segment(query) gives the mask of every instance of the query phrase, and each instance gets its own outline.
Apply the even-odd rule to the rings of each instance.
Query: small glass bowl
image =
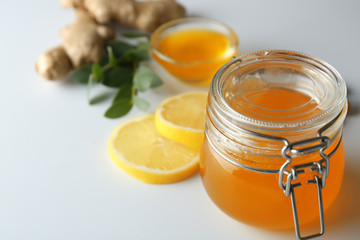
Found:
[[[237,55],[238,49],[238,39],[236,34],[230,27],[223,23],[216,20],[205,18],[194,17],[190,18],[184,18],[171,21],[162,25],[154,31],[150,39],[151,51],[152,56],[155,60],[158,63],[177,79],[192,85],[209,85],[212,78],[218,69],[232,58]],[[222,34],[227,40],[226,50],[221,54],[220,54],[215,57],[199,60],[191,60],[187,61],[183,60],[178,60],[171,57],[164,52],[160,45],[162,40],[168,35],[187,30],[194,31],[201,30],[209,31]],[[214,42],[214,38],[209,38],[203,41],[205,45],[207,44],[211,47],[216,47],[215,45],[211,46]],[[194,49],[191,51],[198,51]],[[197,40],[194,38],[190,38],[192,39]]]

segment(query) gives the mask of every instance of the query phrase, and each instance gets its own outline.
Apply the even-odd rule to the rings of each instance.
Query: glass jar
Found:
[[[342,182],[345,157],[342,139],[342,125],[347,112],[346,89],[344,81],[337,71],[324,61],[296,52],[276,50],[257,52],[233,59],[218,70],[212,81],[208,100],[205,138],[200,157],[200,172],[204,186],[209,196],[218,207],[232,217],[244,223],[271,229],[287,229],[295,226],[296,235],[299,239],[303,238],[300,228],[303,224],[316,220],[320,222],[320,231],[310,237],[315,237],[324,234],[324,212],[336,198]]]

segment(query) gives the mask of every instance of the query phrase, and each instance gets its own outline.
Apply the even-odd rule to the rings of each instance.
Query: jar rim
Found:
[[[346,86],[343,79],[336,69],[324,61],[299,52],[284,50],[264,50],[251,53],[234,58],[217,71],[212,81],[210,88],[210,95],[212,106],[217,113],[221,115],[226,119],[229,119],[232,124],[254,130],[263,130],[273,132],[282,132],[295,131],[300,128],[302,130],[321,126],[335,118],[343,109],[346,104]],[[323,97],[330,103],[320,112],[308,118],[295,120],[263,119],[250,116],[235,110],[228,103],[224,96],[224,86],[235,79],[233,75],[241,69],[254,67],[254,69],[259,68],[259,63],[269,63],[274,62],[282,63],[281,62],[291,63],[293,65],[301,65],[301,69],[309,68],[311,71],[315,70],[320,72],[319,79],[327,78],[323,81],[332,81],[335,93]],[[242,81],[241,76],[235,81]],[[316,77],[311,81],[317,81]]]

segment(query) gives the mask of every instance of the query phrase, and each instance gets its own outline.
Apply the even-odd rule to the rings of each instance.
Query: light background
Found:
[[[1,0],[0,5],[0,152],[0,240],[85,239],[89,240],[102,239],[227,239],[294,239],[294,232],[270,232],[244,225],[233,220],[217,209],[205,193],[198,174],[185,181],[168,185],[148,185],[130,177],[115,166],[108,156],[107,141],[112,129],[124,120],[144,113],[135,108],[123,119],[111,120],[102,117],[110,103],[111,99],[93,106],[86,104],[86,86],[65,82],[50,82],[42,79],[34,72],[34,63],[41,52],[62,42],[57,33],[61,27],[73,20],[74,12],[61,8],[58,1],[35,0],[31,1]],[[187,7],[190,16],[202,16],[217,19],[230,25],[237,33],[240,39],[240,54],[266,49],[285,49],[303,52],[322,59],[334,66],[344,77],[350,91],[349,99],[352,105],[352,113],[345,122],[344,135],[347,156],[344,183],[340,194],[334,205],[326,215],[326,236],[322,239],[358,239],[360,235],[360,147],[359,143],[360,129],[360,85],[359,81],[360,33],[360,1],[345,1],[308,0],[300,1],[278,1],[224,0],[220,1],[196,0],[178,0]],[[168,96],[195,88],[176,82],[164,73],[165,85],[141,95],[151,100],[151,109],[147,112],[153,112],[157,104]],[[113,92],[98,86],[93,94],[108,94]]]

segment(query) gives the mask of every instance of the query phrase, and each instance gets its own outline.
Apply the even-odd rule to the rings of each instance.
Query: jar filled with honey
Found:
[[[218,70],[212,81],[208,100],[205,139],[200,157],[200,171],[204,187],[214,203],[227,214],[241,222],[251,225],[269,229],[285,229],[294,228],[298,239],[306,239],[319,236],[324,233],[324,212],[335,199],[340,189],[343,177],[345,156],[342,138],[342,127],[347,111],[346,88],[344,81],[337,71],[324,61],[297,52],[274,50],[257,52],[233,59]],[[300,226],[313,221],[319,221],[319,231],[311,235],[304,236]]]

